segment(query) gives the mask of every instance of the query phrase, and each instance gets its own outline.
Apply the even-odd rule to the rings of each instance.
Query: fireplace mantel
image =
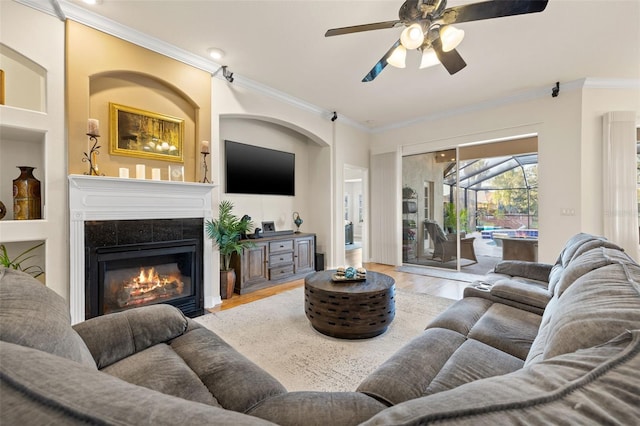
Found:
[[[74,324],[83,321],[85,316],[85,277],[84,222],[95,220],[128,220],[151,219],[200,218],[207,219],[212,217],[212,192],[216,185],[199,183],[127,179],[99,176],[69,175],[70,236],[70,293],[69,297],[71,317]],[[204,302],[206,308],[212,307],[220,301],[219,290],[214,288],[213,269],[212,262],[206,259],[213,259],[213,244],[204,244],[203,253]]]

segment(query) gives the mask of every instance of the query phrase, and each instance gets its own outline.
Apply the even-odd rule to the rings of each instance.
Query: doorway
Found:
[[[344,245],[344,257],[346,266],[361,267],[368,257],[367,246],[368,232],[367,219],[368,169],[349,165],[344,165],[343,195]]]

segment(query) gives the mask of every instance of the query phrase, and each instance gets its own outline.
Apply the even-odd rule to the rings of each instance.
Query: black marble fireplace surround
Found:
[[[166,303],[179,307],[189,318],[204,314],[203,277],[203,218],[198,218],[176,219],[85,221],[85,319],[150,303]],[[156,289],[148,293],[152,296],[131,296],[132,302],[123,299],[122,290],[116,295],[113,285],[114,278],[120,279],[126,271],[133,271],[136,276],[139,270],[141,276],[152,270],[166,284],[166,288]]]

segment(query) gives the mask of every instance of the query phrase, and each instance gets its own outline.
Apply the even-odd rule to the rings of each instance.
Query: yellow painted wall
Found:
[[[68,170],[70,174],[81,174],[88,171],[88,164],[82,161],[83,153],[88,151],[87,121],[90,117],[100,121],[100,153],[97,160],[99,171],[107,176],[118,176],[120,167],[129,168],[130,177],[135,177],[135,164],[146,165],[146,178],[151,179],[151,168],[160,168],[163,181],[168,179],[168,166],[181,164],[162,160],[110,154],[109,109],[110,102],[142,110],[184,119],[184,139],[183,143],[185,176],[186,181],[202,180],[201,169],[200,141],[211,140],[211,74],[73,21],[68,20],[66,36],[68,150]]]

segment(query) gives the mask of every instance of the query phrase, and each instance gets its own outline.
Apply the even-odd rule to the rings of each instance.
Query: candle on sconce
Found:
[[[88,119],[87,130],[87,134],[89,135],[96,136],[100,136],[99,131],[99,120],[97,119],[90,118]]]
[[[122,178],[129,178],[129,169],[127,168],[119,168],[119,177]]]
[[[201,150],[200,152],[204,154],[205,153],[209,153],[210,147],[210,142],[205,140],[201,141]]]
[[[146,177],[146,172],[145,165],[143,164],[136,164],[136,179],[145,179]]]
[[[152,168],[152,180],[161,180],[161,172],[160,168]]]

